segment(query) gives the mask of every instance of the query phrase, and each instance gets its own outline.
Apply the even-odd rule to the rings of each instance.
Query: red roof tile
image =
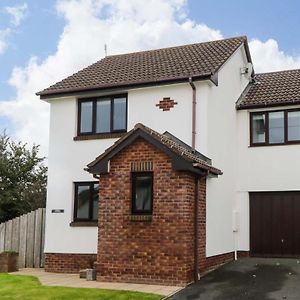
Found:
[[[201,78],[216,73],[218,70],[241,44],[247,43],[246,37],[236,37],[227,39],[168,48],[118,55],[108,56],[63,80],[37,93],[37,95],[44,96],[50,96],[67,93],[72,93],[80,91],[95,90],[128,86],[136,86],[146,84],[154,84],[167,81],[176,81],[185,80],[191,77]]]
[[[275,72],[256,74],[254,82],[249,84],[245,91],[237,103],[237,109],[255,108],[273,106],[291,105],[296,104],[300,104],[300,70],[298,69],[296,70],[291,70]]]

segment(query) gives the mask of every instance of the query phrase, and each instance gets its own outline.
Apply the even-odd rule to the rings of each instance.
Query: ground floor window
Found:
[[[98,212],[99,190],[99,182],[74,182],[75,188],[74,211],[74,221],[97,221],[98,217]]]
[[[152,214],[153,190],[153,173],[151,172],[133,172],[132,175],[132,214]]]

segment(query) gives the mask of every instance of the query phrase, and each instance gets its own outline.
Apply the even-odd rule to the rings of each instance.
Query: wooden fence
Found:
[[[44,247],[45,225],[45,208],[41,208],[29,213],[8,221],[4,223],[0,223],[0,253],[4,251],[15,251],[19,253],[19,257],[18,264],[19,268],[30,267],[38,268],[44,266],[44,258],[43,251]]]

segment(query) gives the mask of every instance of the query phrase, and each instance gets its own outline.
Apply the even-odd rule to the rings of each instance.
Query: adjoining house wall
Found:
[[[198,199],[199,203],[198,208],[198,217],[199,215],[198,222],[199,233],[198,240],[198,250],[199,262],[198,262],[200,277],[207,272],[220,266],[233,260],[234,258],[234,252],[232,251],[208,257],[206,255],[206,212],[206,186],[207,178],[200,178],[198,186]],[[249,252],[238,251],[238,257],[245,257],[249,256]]]
[[[218,73],[218,85],[217,87],[212,84],[201,82],[197,82],[197,131],[196,144],[198,150],[212,159],[214,165],[222,170],[223,175],[217,178],[208,178],[207,183],[207,195],[206,212],[207,216],[206,237],[207,242],[206,247],[206,254],[208,257],[217,255],[234,251],[234,239],[232,222],[236,191],[237,169],[237,145],[240,141],[237,137],[237,120],[235,103],[249,82],[247,78],[241,74],[241,67],[244,67],[247,63],[244,47],[240,47],[223,66]]]
[[[238,165],[237,184],[236,208],[239,213],[238,244],[239,250],[249,251],[250,247],[249,240],[249,192],[262,191],[300,191],[299,177],[300,161],[299,157],[300,145],[290,145],[268,146],[250,147],[250,118],[248,110],[242,110],[237,112],[238,146],[238,154],[237,161]],[[295,106],[291,107],[276,107],[260,110],[272,110],[296,108],[300,106]],[[260,111],[258,109],[250,111]]]
[[[195,180],[193,175],[185,172],[176,172],[172,170],[170,158],[145,140],[139,138],[135,142],[128,146],[113,158],[110,163],[110,173],[106,175],[101,175],[100,180],[101,187],[100,192],[99,221],[97,268],[97,280],[104,281],[109,281],[180,285],[189,283],[193,280],[194,270],[194,210]],[[140,161],[153,161],[153,212],[151,221],[134,221],[130,219],[131,215],[131,163]]]

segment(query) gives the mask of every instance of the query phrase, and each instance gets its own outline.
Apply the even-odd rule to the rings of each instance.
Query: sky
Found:
[[[202,0],[50,0],[0,0],[0,132],[4,130],[15,139],[28,143],[41,145],[41,153],[47,157],[49,124],[49,104],[39,100],[35,93],[92,63],[104,57],[104,44],[108,44],[108,54],[114,54],[186,44],[243,35],[247,36],[256,73],[288,69],[300,68],[300,36],[297,31],[300,26],[300,19],[297,14],[300,8],[300,3],[296,0],[267,0],[263,1],[223,0],[206,1]]]

